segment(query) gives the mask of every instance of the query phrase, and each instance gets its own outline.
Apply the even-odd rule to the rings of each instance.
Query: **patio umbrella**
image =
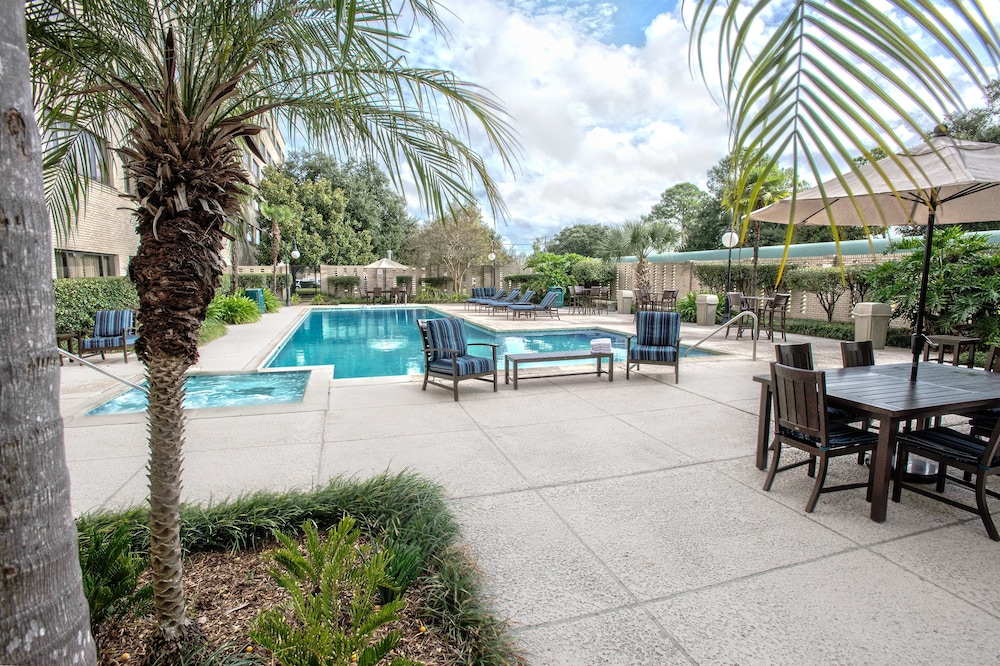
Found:
[[[860,168],[868,187],[853,173],[845,176],[842,182],[836,178],[798,194],[792,219],[792,200],[788,198],[751,213],[751,219],[794,225],[828,225],[831,217],[837,225],[859,226],[865,224],[872,226],[923,225],[927,227],[921,281],[912,347],[911,381],[916,381],[918,364],[924,341],[924,314],[934,225],[990,221],[1000,219],[1000,145],[960,140],[947,136],[944,126],[939,126],[930,140],[898,154],[898,163],[891,157]]]
[[[390,258],[383,258],[365,266],[365,268],[374,268],[382,271],[383,283],[383,290],[386,290],[386,275],[385,271],[388,269],[406,269],[406,266],[395,261]]]

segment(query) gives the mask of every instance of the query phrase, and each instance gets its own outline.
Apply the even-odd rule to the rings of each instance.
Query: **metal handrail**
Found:
[[[148,389],[140,385],[133,383],[114,374],[76,355],[70,353],[58,347],[57,351],[63,356],[73,361],[76,361],[93,369],[121,383],[141,391],[147,395],[149,394]]]
[[[723,324],[693,345],[687,347],[684,355],[687,356],[690,351],[696,348],[723,329],[744,317],[748,316],[752,318],[753,345],[752,346],[752,360],[756,361],[757,357],[756,353],[759,323],[756,313],[748,310],[741,312]]]

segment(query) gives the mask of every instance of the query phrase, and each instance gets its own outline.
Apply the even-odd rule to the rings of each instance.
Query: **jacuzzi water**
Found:
[[[333,365],[335,379],[422,374],[424,370],[421,339],[416,320],[444,317],[440,312],[420,307],[357,308],[315,309],[305,316],[295,331],[285,339],[263,366],[270,368],[302,367],[318,365]],[[504,354],[513,353],[590,349],[590,340],[600,337],[611,338],[615,361],[625,362],[626,336],[596,329],[554,330],[514,333],[494,333],[466,321],[468,342],[487,342],[497,344],[498,365],[502,367]],[[489,356],[488,347],[471,347],[470,352],[477,355]],[[690,356],[707,354],[696,349]],[[586,359],[580,363],[593,363]]]
[[[193,375],[187,378],[185,383],[186,393],[184,409],[193,409],[301,402],[310,375],[310,371],[291,371],[219,375]],[[147,398],[145,393],[136,389],[130,389],[90,411],[86,415],[112,414],[144,411],[147,406]]]

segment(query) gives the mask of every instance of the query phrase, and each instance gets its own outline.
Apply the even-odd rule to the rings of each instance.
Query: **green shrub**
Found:
[[[298,293],[291,295],[289,300],[291,305],[299,305],[301,301],[301,298]]]
[[[615,264],[591,258],[583,258],[572,265],[571,276],[576,285],[585,286],[609,285],[616,278],[617,269]]]
[[[278,663],[289,666],[356,663],[360,666],[373,666],[383,661],[399,643],[399,631],[380,632],[381,628],[397,620],[406,600],[398,598],[380,605],[379,588],[395,586],[387,572],[391,551],[375,549],[369,544],[359,542],[360,533],[353,518],[346,516],[321,540],[316,524],[308,520],[303,526],[305,554],[301,553],[296,539],[281,532],[274,533],[283,546],[272,555],[279,568],[270,570],[274,580],[291,595],[289,601],[260,615],[250,636],[271,651]],[[415,663],[401,658],[392,658],[390,664],[401,666]]]
[[[697,292],[688,292],[683,298],[678,299],[677,306],[677,311],[680,313],[682,322],[697,322],[697,309],[696,302]]]
[[[146,560],[132,550],[131,537],[128,524],[122,523],[112,530],[95,526],[79,533],[79,556],[82,573],[84,593],[90,609],[91,626],[95,627],[104,621],[118,619],[130,613],[141,615],[151,607],[153,590],[150,583],[139,588],[139,578],[147,566]]]
[[[209,305],[206,318],[213,318],[218,319],[228,324],[245,324],[260,321],[261,313],[257,302],[244,296],[233,296],[221,295],[215,297]]]
[[[451,281],[451,278],[444,276],[437,276],[433,277],[427,277],[422,280],[428,288],[429,287],[443,290],[447,288]]]
[[[360,285],[360,277],[352,275],[348,276],[329,276],[327,279],[327,285],[331,293],[336,295],[337,293],[342,291],[345,295],[349,296],[354,293],[354,289]]]
[[[787,276],[788,288],[815,294],[827,316],[827,321],[831,322],[837,303],[842,295],[847,291],[843,276],[839,268],[799,268],[788,271]]]
[[[199,334],[199,345],[203,345],[227,334],[227,330],[225,322],[214,318],[207,318],[202,324]]]
[[[273,313],[279,311],[282,306],[282,302],[270,289],[264,288],[264,297],[265,309],[267,313]]]
[[[71,278],[54,280],[56,330],[58,334],[71,333],[80,330],[93,332],[95,312],[102,309],[137,309],[139,305],[138,296],[133,283],[127,277],[99,277],[97,278]]]
[[[780,267],[778,264],[758,264],[757,277],[757,289],[751,289],[753,274],[753,267],[751,262],[733,262],[731,266],[731,274],[729,283],[732,291],[739,291],[745,293],[770,293],[776,290],[781,292],[784,288],[784,281],[776,288],[777,278]],[[720,293],[725,293],[727,286],[727,263],[703,263],[695,264],[694,269],[696,277],[705,289]],[[786,273],[796,267],[790,264],[786,266]]]
[[[300,288],[296,288],[295,293],[303,297],[311,297],[321,293],[321,291],[319,288],[305,287]]]
[[[323,305],[325,302],[325,296],[321,293],[316,293],[311,300],[312,305]]]

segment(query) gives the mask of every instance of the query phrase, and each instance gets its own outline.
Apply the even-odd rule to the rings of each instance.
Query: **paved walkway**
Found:
[[[364,476],[385,470],[414,469],[441,482],[488,581],[498,614],[507,617],[534,665],[797,664],[1000,664],[1000,592],[992,585],[1000,571],[1000,545],[988,539],[978,517],[909,493],[890,507],[885,524],[871,523],[862,490],[823,495],[814,514],[802,511],[811,485],[803,470],[780,475],[771,493],[761,492],[764,474],[753,466],[758,389],[750,377],[765,370],[774,350],[761,340],[757,361],[750,360],[750,340],[711,342],[731,355],[682,360],[679,385],[672,384],[672,369],[647,366],[627,382],[621,366],[613,383],[591,376],[538,379],[492,393],[490,385],[467,381],[456,404],[444,389],[421,390],[415,379],[313,380],[302,405],[192,412],[187,431],[184,484],[187,501],[207,501],[255,490],[312,486],[339,474]],[[94,371],[69,363],[62,372],[62,399],[75,512],[122,507],[145,498],[146,428],[141,415],[79,416],[117,388]],[[269,347],[292,326],[304,308],[287,308],[204,346],[200,368],[210,371],[252,370]],[[544,329],[598,323],[629,331],[632,318],[613,314],[542,322]],[[818,368],[840,366],[837,343],[812,338]],[[141,377],[141,364],[115,357],[99,363],[108,370],[135,379]],[[863,478],[864,469],[843,458],[831,465],[831,479]],[[532,324],[482,315],[487,324],[518,329]],[[877,352],[878,362],[906,361],[904,350]],[[690,344],[709,330],[685,324],[683,338]]]

